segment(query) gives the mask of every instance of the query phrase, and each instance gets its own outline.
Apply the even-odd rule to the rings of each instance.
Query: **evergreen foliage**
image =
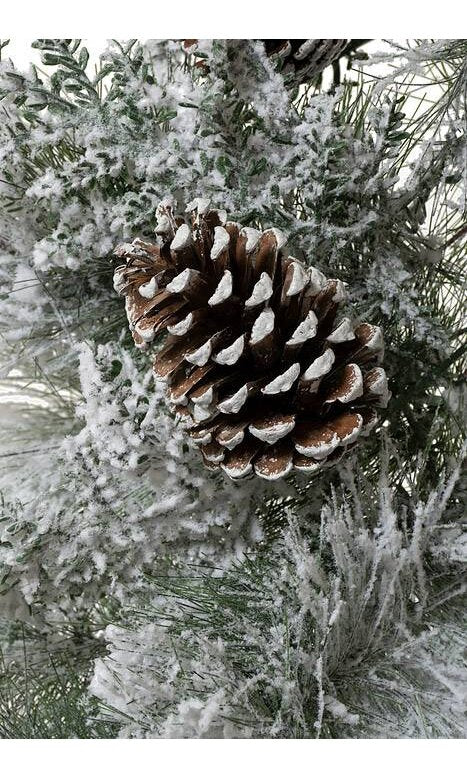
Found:
[[[462,667],[462,600],[466,557],[462,518],[466,491],[461,472],[464,439],[466,197],[465,149],[467,46],[464,40],[394,42],[380,55],[352,63],[341,84],[326,91],[326,80],[299,88],[284,81],[258,41],[200,41],[196,55],[186,55],[179,41],[112,41],[93,72],[81,40],[35,41],[43,63],[22,74],[8,58],[8,42],[0,42],[0,199],[1,443],[0,595],[2,666],[0,673],[0,736],[5,738],[198,737],[458,737],[465,733],[465,673]],[[385,363],[393,395],[377,435],[342,466],[313,477],[291,477],[277,485],[237,484],[204,471],[153,381],[147,357],[134,351],[121,301],[112,289],[113,247],[137,236],[153,240],[156,206],[170,194],[182,212],[193,198],[203,196],[246,226],[282,228],[295,257],[347,282],[351,305],[360,317],[381,325],[386,341]],[[207,70],[196,66],[200,57],[210,63]]]

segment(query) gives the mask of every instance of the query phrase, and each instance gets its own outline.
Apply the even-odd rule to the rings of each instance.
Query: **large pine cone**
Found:
[[[167,380],[169,399],[190,424],[189,435],[201,449],[205,465],[212,470],[222,469],[233,479],[252,473],[271,481],[286,475],[292,468],[309,473],[337,460],[377,423],[376,406],[386,406],[389,396],[385,371],[376,366],[383,354],[383,342],[380,327],[365,323],[354,327],[347,316],[336,323],[337,309],[346,296],[343,282],[326,278],[318,269],[305,266],[285,252],[285,237],[274,227],[263,232],[228,221],[225,212],[210,209],[208,201],[198,199],[189,205],[190,225],[175,216],[169,199],[158,208],[157,245],[137,239],[116,249],[116,255],[126,260],[115,272],[115,289],[126,297],[126,311],[136,345],[144,349],[164,330],[170,334],[154,361],[155,376]]]

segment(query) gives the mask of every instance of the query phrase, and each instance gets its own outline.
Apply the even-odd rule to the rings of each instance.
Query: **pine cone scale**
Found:
[[[272,446],[255,461],[254,468],[256,474],[264,479],[273,481],[288,475],[292,469],[294,449],[291,441],[283,441]]]

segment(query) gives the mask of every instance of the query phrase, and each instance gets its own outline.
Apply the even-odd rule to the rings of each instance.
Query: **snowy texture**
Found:
[[[272,395],[288,391],[299,376],[300,372],[300,363],[294,363],[293,365],[266,385],[261,391],[265,394]]]
[[[95,353],[89,344],[79,346],[79,373],[83,399],[75,408],[83,429],[69,438],[51,455],[42,455],[37,475],[21,493],[36,521],[33,528],[26,517],[0,530],[0,564],[17,586],[27,604],[44,603],[48,608],[65,607],[78,592],[80,604],[90,607],[104,592],[124,601],[130,584],[138,588],[144,568],[158,562],[170,549],[175,557],[187,550],[193,559],[206,555],[215,560],[233,559],[259,540],[262,534],[252,509],[253,489],[248,485],[240,489],[223,478],[206,477],[198,465],[196,451],[187,451],[186,436],[165,405],[163,388],[154,384],[150,369],[140,370],[129,352],[115,344],[97,347]]]
[[[233,571],[212,579],[210,569],[189,571],[174,571],[171,579],[154,579],[153,603],[126,615],[127,623],[108,627],[105,637],[110,655],[97,661],[90,690],[109,706],[121,728],[120,737],[157,738],[255,738],[352,737],[458,737],[465,735],[461,723],[467,695],[467,677],[462,659],[462,642],[456,632],[456,612],[466,588],[446,584],[444,609],[440,607],[422,559],[440,525],[458,473],[426,499],[398,512],[392,502],[384,473],[381,477],[377,501],[367,517],[369,494],[347,474],[348,497],[336,497],[322,509],[320,529],[310,543],[296,530],[296,518],[289,514],[289,529],[269,550],[269,555],[237,566]],[[245,642],[249,651],[239,657],[237,647]],[[453,623],[445,622],[448,604]]]
[[[42,69],[19,73],[3,48],[0,64],[0,272],[1,380],[0,651],[0,737],[358,737],[448,737],[465,735],[465,671],[461,666],[463,586],[467,548],[462,509],[467,497],[466,481],[442,481],[459,461],[464,422],[462,296],[465,229],[465,41],[415,42],[365,62],[365,80],[353,79],[331,93],[314,89],[291,91],[260,41],[200,41],[195,52],[186,55],[179,41],[110,42],[96,75],[89,72],[87,51],[78,40],[41,40]],[[370,389],[394,400],[380,415],[391,456],[380,477],[380,430],[347,463],[322,472],[318,459],[326,440],[301,467],[303,473],[261,488],[247,480],[237,485],[204,469],[181,427],[186,423],[170,413],[144,357],[133,349],[122,304],[113,288],[113,249],[121,243],[138,257],[138,241],[158,241],[175,213],[207,211],[211,203],[247,228],[242,233],[253,267],[258,261],[258,236],[274,224],[277,243],[297,258],[287,301],[294,306],[306,273],[316,294],[330,277],[342,278],[333,302],[349,299],[357,318],[377,322],[385,332],[388,387],[381,371],[373,376]],[[265,273],[248,286],[257,340],[270,333],[269,278]],[[305,378],[325,387],[333,378],[333,351],[323,344],[322,354],[310,353]],[[243,335],[214,356],[221,365],[234,366],[249,350]],[[226,214],[212,246],[221,279],[229,225]],[[290,348],[314,330],[312,315],[293,332],[282,322]],[[336,350],[354,347],[346,320],[333,337]],[[148,307],[157,293],[157,282],[141,279],[139,290]],[[274,391],[289,386],[279,364],[272,375]],[[250,388],[245,385],[230,400],[230,409],[240,408]],[[187,232],[180,227],[172,247],[183,256]],[[161,347],[152,330],[140,332],[151,352]],[[193,321],[189,316],[171,329],[174,336],[189,331]],[[246,431],[233,427],[226,446],[241,443]],[[382,336],[377,326],[365,348],[377,350]],[[382,80],[376,71],[382,61],[396,65]],[[177,289],[191,282],[189,270],[174,282]],[[191,356],[201,365],[210,343]],[[285,427],[274,426],[263,435],[278,437]],[[440,98],[424,101],[431,84]],[[195,405],[202,419],[208,397]],[[201,52],[209,67],[196,66]]]

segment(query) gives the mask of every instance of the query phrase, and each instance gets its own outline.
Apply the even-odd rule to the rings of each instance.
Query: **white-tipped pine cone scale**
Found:
[[[126,312],[136,346],[146,349],[159,333],[167,332],[166,341],[154,357],[155,376],[166,381],[169,400],[188,424],[190,438],[200,447],[206,468],[223,471],[234,480],[252,474],[273,481],[295,470],[310,473],[335,462],[372,430],[377,420],[376,407],[385,407],[390,395],[381,361],[384,349],[380,327],[366,323],[354,326],[348,317],[338,317],[339,304],[346,298],[343,282],[329,278],[287,254],[284,235],[273,227],[262,232],[227,220],[225,212],[211,209],[207,200],[198,199],[188,206],[189,223],[174,215],[169,199],[158,207],[157,245],[136,239],[117,248],[115,253],[126,262],[115,270],[115,289],[126,298]]]

